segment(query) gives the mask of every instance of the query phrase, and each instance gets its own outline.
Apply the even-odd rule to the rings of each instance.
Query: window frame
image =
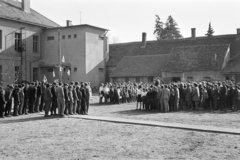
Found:
[[[35,35],[33,35],[33,51],[34,53],[38,53],[38,48],[39,36]]]
[[[55,40],[55,37],[53,36],[48,36],[47,39],[47,41],[51,41]]]
[[[3,38],[2,34],[2,30],[0,30],[0,49],[2,49],[2,36]]]
[[[15,41],[15,51],[19,51],[21,46],[21,33],[15,33],[15,39],[14,37]]]

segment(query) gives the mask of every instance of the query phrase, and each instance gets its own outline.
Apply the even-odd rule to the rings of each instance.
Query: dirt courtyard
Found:
[[[240,156],[240,136],[236,135],[219,134],[202,132],[198,132],[175,129],[124,124],[85,120],[71,117],[67,118],[52,117],[44,119],[43,114],[25,116],[0,119],[0,160],[70,160],[95,159],[106,160],[119,159],[123,160],[134,159],[180,160],[178,159],[195,160],[201,159],[208,160],[220,160],[225,159],[234,160],[238,160]],[[189,122],[188,124],[200,123],[204,125],[208,123],[217,126],[221,123],[225,126],[236,128],[240,126],[237,124],[239,113],[210,113],[193,113],[189,112],[177,113],[166,113],[168,114],[139,111],[134,110],[136,104],[127,104],[123,105],[94,105],[90,106],[89,114],[97,116],[130,118],[150,120],[167,121],[178,121],[182,119],[181,123]],[[217,120],[213,115],[219,118],[219,123]],[[223,118],[218,117],[223,116]]]

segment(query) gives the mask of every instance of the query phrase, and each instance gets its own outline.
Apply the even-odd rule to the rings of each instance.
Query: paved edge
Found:
[[[147,121],[139,120],[114,118],[105,117],[89,116],[85,115],[83,116],[69,116],[69,118],[83,119],[88,120],[94,120],[107,122],[120,123],[127,124],[140,125],[149,126],[160,127],[176,129],[189,130],[193,131],[206,132],[223,134],[240,135],[240,129],[223,128],[219,127],[205,126],[192,125],[176,123],[169,123],[153,121]]]

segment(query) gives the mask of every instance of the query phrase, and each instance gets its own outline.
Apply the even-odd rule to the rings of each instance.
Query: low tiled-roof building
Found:
[[[228,79],[233,77],[236,79],[238,72],[235,72],[235,75],[230,76],[223,73],[224,69],[227,68],[232,59],[233,58],[240,54],[240,33],[238,28],[238,34],[226,35],[222,35],[207,37],[195,37],[195,29],[192,30],[192,37],[174,40],[146,41],[144,33],[142,42],[137,42],[114,44],[110,45],[109,50],[109,59],[107,63],[107,72],[108,80],[113,77],[119,77],[118,72],[119,68],[119,64],[121,64],[125,56],[131,56],[133,60],[135,55],[137,60],[138,58],[144,55],[147,57],[146,55],[169,55],[167,60],[165,64],[161,66],[161,69],[157,69],[157,67],[153,67],[156,71],[153,72],[161,72],[160,76],[164,79],[164,78],[171,81],[192,80],[196,81],[207,80],[223,80]],[[135,68],[134,62],[131,67]],[[125,74],[121,72],[122,76]],[[146,77],[143,74],[142,77]],[[161,61],[158,62],[162,63]]]
[[[130,81],[134,82],[147,81],[152,82],[154,77],[161,77],[161,74],[162,68],[168,60],[169,56],[170,55],[164,54],[162,55],[152,55],[132,56],[125,56],[118,64],[115,70],[110,74],[110,78],[111,78],[113,82],[121,82]]]

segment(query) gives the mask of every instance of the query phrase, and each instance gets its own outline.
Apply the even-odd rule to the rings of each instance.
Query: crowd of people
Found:
[[[196,110],[203,109],[211,111],[217,110],[226,111],[226,110],[239,111],[240,109],[240,84],[232,81],[220,81],[208,82],[204,81],[200,82],[191,82],[183,83],[183,82],[164,84],[160,84],[160,80],[156,80],[152,83],[134,83],[130,82],[124,83],[108,83],[102,84],[99,90],[100,102],[101,104],[104,98],[105,104],[109,103],[114,104],[136,102],[136,110],[154,110],[160,112],[169,112],[183,110]]]
[[[53,115],[57,115],[63,117],[67,115],[81,114],[85,115],[88,114],[89,105],[89,101],[91,94],[91,90],[90,83],[86,82],[85,83],[81,82],[82,83],[76,82],[64,83],[52,83],[52,84],[44,82],[34,82],[30,83],[18,84],[12,85],[8,85],[6,89],[0,86],[0,118],[10,117],[12,116],[11,112],[13,108],[13,116],[26,115],[30,113],[34,113],[45,112],[45,118]]]

